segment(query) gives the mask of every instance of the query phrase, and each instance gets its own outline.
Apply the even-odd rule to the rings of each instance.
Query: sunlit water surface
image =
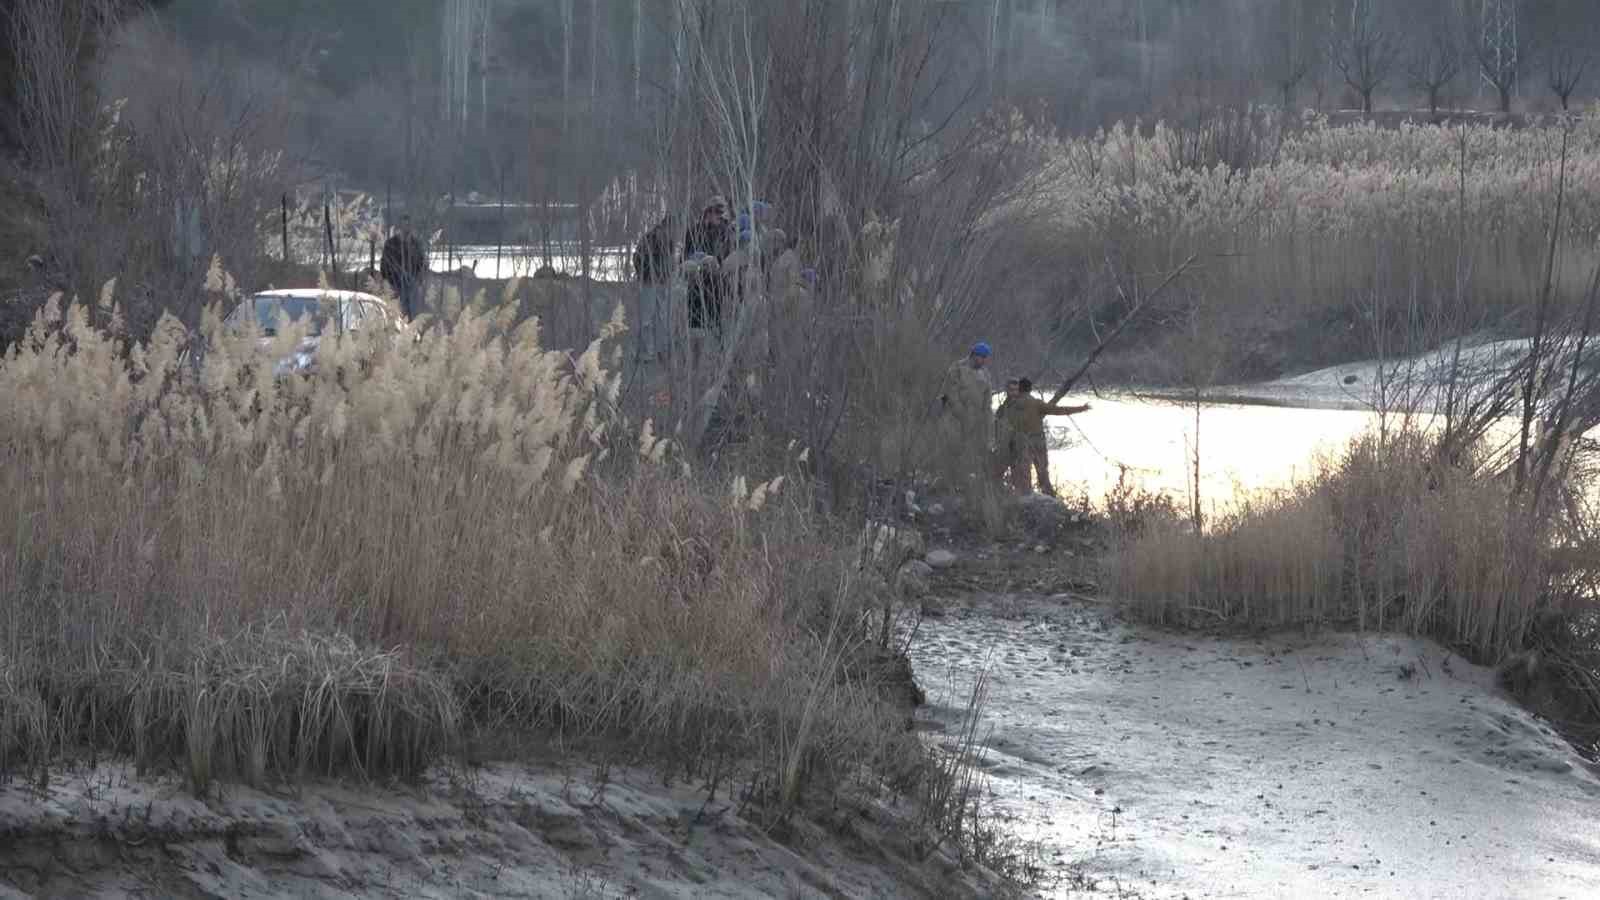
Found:
[[[1100,504],[1121,478],[1134,487],[1166,494],[1186,509],[1193,495],[1196,458],[1198,454],[1201,509],[1210,515],[1226,512],[1243,499],[1286,488],[1315,476],[1321,464],[1337,460],[1354,439],[1383,428],[1392,432],[1403,427],[1437,430],[1443,422],[1434,415],[1381,417],[1371,410],[1312,408],[1257,404],[1205,404],[1199,409],[1181,402],[1078,394],[1063,399],[1066,404],[1090,404],[1089,411],[1073,416],[1048,419],[1053,449],[1050,454],[1052,479],[1061,495],[1086,496],[1091,503]],[[1492,433],[1491,442],[1512,440],[1516,425],[1508,421]]]

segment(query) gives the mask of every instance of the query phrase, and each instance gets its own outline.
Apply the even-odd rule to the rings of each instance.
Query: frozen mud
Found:
[[[955,734],[974,678],[988,665],[986,771],[996,808],[1048,863],[1047,896],[1225,897],[1600,898],[1600,781],[1549,726],[1526,713],[1496,688],[1492,674],[1426,641],[1379,635],[1284,636],[1239,640],[1163,633],[1121,623],[1107,608],[1071,595],[1052,596],[981,596],[922,623],[912,659],[930,698],[921,720],[933,741]]]
[[[636,770],[567,770],[501,765],[461,772],[436,772],[419,784],[383,786],[311,781],[294,790],[266,791],[234,786],[203,802],[173,778],[138,778],[125,766],[101,765],[53,778],[45,790],[15,782],[0,787],[0,900],[24,898],[450,898],[781,898],[986,897],[994,892],[976,871],[963,870],[945,854],[912,860],[891,810],[873,805],[835,809],[831,818],[802,820],[779,841],[720,797],[709,803],[705,792]]]

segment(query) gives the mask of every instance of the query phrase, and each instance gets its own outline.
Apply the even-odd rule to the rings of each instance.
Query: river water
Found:
[[[436,273],[453,273],[464,267],[472,271],[474,278],[501,280],[516,277],[530,277],[542,267],[548,265],[558,273],[575,277],[583,273],[583,257],[580,247],[572,242],[558,242],[551,245],[548,255],[542,245],[504,245],[466,245],[433,249],[429,254],[429,269]],[[622,246],[596,246],[589,249],[589,273],[597,281],[626,281],[632,278],[630,248]]]
[[[1186,510],[1192,493],[1197,448],[1201,510],[1214,515],[1246,497],[1282,488],[1314,475],[1321,461],[1336,459],[1353,439],[1382,428],[1439,429],[1444,421],[1436,414],[1439,373],[1452,363],[1445,350],[1398,363],[1354,362],[1266,383],[1216,389],[1209,393],[1235,402],[1203,402],[1197,416],[1195,404],[1173,399],[1150,399],[1129,394],[1103,396],[1075,393],[1062,402],[1092,406],[1086,413],[1049,419],[1052,441],[1051,472],[1057,487],[1083,493],[1097,503],[1120,477],[1173,497]],[[1513,340],[1486,343],[1462,349],[1457,365],[1477,377],[1500,374],[1526,350],[1526,342]],[[1505,450],[1515,439],[1518,423],[1508,420],[1489,430],[1491,450]],[[1384,392],[1407,396],[1409,403],[1379,403],[1380,384]],[[1600,437],[1600,428],[1586,436]]]
[[[1078,395],[1065,398],[1064,404],[1090,404],[1090,410],[1067,419],[1050,419],[1054,450],[1050,453],[1052,477],[1061,493],[1083,494],[1096,503],[1123,477],[1149,490],[1170,495],[1185,509],[1192,491],[1194,453],[1199,449],[1201,506],[1212,513],[1226,509],[1242,496],[1286,487],[1315,473],[1319,458],[1333,458],[1354,439],[1379,425],[1379,418],[1371,411],[1236,404],[1203,405],[1197,420],[1194,406],[1173,402]]]

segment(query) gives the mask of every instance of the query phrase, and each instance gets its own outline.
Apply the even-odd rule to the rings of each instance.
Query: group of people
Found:
[[[671,291],[675,270],[684,278],[688,326],[692,333],[709,334],[721,341],[726,300],[744,301],[749,270],[765,273],[779,255],[788,249],[789,241],[782,229],[771,226],[772,205],[757,199],[746,209],[733,216],[726,198],[718,194],[708,199],[696,220],[689,223],[682,236],[682,266],[676,266],[678,215],[668,211],[640,240],[632,256],[633,269],[640,286],[640,341],[643,358],[664,363],[670,345],[668,328]],[[814,279],[814,273],[808,270],[797,274]]]
[[[1017,493],[1026,494],[1032,490],[1036,479],[1038,492],[1053,497],[1055,493],[1049,470],[1048,448],[1044,425],[1048,416],[1074,415],[1089,410],[1089,405],[1059,405],[1046,402],[1033,395],[1033,382],[1027,377],[1010,377],[1005,384],[1005,397],[990,417],[994,389],[989,370],[993,350],[986,341],[973,345],[967,356],[953,364],[951,371],[952,386],[940,398],[960,439],[982,441],[978,449],[988,457],[990,476]]]
[[[744,301],[749,274],[766,275],[774,260],[790,248],[783,231],[770,225],[771,206],[759,200],[733,217],[724,196],[712,196],[683,233],[681,261],[677,252],[678,217],[669,211],[640,238],[631,260],[640,288],[640,353],[646,361],[665,362],[668,352],[672,287],[675,274],[682,274],[690,333],[722,338],[725,300]],[[989,369],[993,351],[989,344],[981,341],[951,367],[951,379],[940,399],[951,438],[972,453],[992,479],[1023,495],[1037,487],[1041,494],[1056,495],[1050,475],[1045,418],[1083,413],[1089,405],[1056,405],[1034,397],[1030,378],[1012,377],[1005,382],[1005,397],[996,409],[992,406],[995,389]],[[815,271],[807,269],[794,272],[795,284],[814,289]]]

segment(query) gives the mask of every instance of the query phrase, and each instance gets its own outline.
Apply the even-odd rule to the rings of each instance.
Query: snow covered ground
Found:
[[[1496,689],[1491,674],[1425,641],[1378,635],[1293,636],[1243,640],[1163,633],[1123,624],[1107,608],[1071,595],[1053,596],[982,596],[922,625],[912,658],[931,701],[922,718],[935,737],[955,733],[972,681],[985,664],[993,665],[985,719],[991,727],[986,768],[997,806],[1051,863],[1050,897],[1086,897],[1094,890],[1151,898],[1600,898],[1600,781],[1555,733]]]

